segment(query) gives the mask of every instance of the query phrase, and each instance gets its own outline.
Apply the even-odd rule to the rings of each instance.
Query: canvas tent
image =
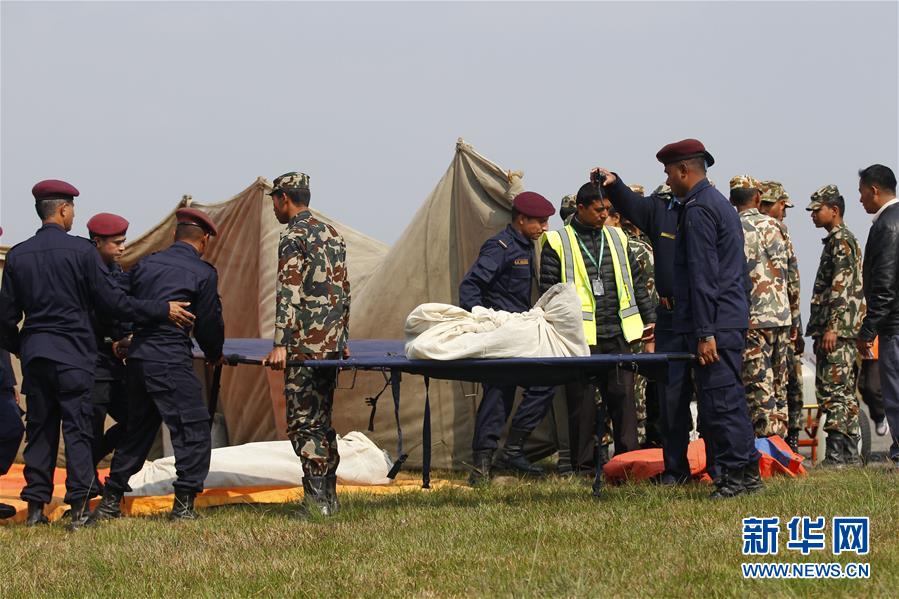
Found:
[[[346,239],[352,296],[350,332],[353,339],[402,339],[404,319],[418,305],[427,302],[458,303],[458,285],[485,240],[502,229],[510,221],[512,197],[523,190],[520,172],[506,171],[476,152],[470,145],[458,139],[451,164],[392,248],[317,212],[315,199],[312,204],[316,216],[334,225]],[[216,204],[200,203],[185,195],[178,207],[188,205],[207,211],[219,226],[219,235],[213,239],[204,258],[217,266],[227,337],[272,339],[278,239],[283,227],[275,219],[268,196],[269,182],[261,177],[230,200]],[[284,438],[283,375],[255,366],[225,367],[222,378],[219,410],[224,416],[230,445]],[[430,386],[434,467],[459,467],[469,460],[475,413],[481,390],[474,384],[433,380]],[[396,430],[389,388],[380,398],[374,432],[367,432],[370,410],[365,400],[376,395],[385,385],[381,373],[344,372],[340,375],[334,410],[334,426],[340,434],[355,430],[363,431],[381,447],[395,452]],[[420,464],[424,388],[421,377],[403,377],[400,417],[411,467]],[[172,241],[175,227],[174,211],[158,225],[130,242],[122,263],[126,268],[143,256],[167,247]],[[547,433],[534,434],[533,439],[547,447]]]

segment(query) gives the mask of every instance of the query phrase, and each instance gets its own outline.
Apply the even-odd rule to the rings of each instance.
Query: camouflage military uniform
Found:
[[[563,197],[560,203],[560,207],[559,214],[565,224],[565,225],[569,224],[575,213],[576,215],[576,194],[570,194]]]
[[[745,243],[744,247],[751,284],[750,321],[743,358],[742,377],[745,387],[750,416],[757,438],[773,435],[786,436],[788,419],[786,386],[788,366],[787,353],[790,342],[790,329],[794,321],[790,296],[798,296],[798,290],[788,290],[788,248],[784,229],[778,221],[760,213],[755,207],[740,211]],[[758,182],[749,177],[735,177],[731,182],[731,188],[738,186],[759,189]],[[798,299],[794,305],[798,313]]]
[[[292,217],[280,239],[278,254],[278,277],[276,294],[275,345],[286,347],[288,360],[339,358],[347,346],[350,298],[350,290],[346,266],[346,247],[343,239],[333,227],[316,219],[307,209]],[[339,461],[335,432],[331,425],[333,396],[338,370],[289,366],[285,373],[285,390],[287,410],[287,433],[295,451],[301,458],[305,476],[324,476],[335,472]],[[300,173],[290,173],[274,180],[274,185],[283,189],[291,186],[308,188],[308,177]]]
[[[629,250],[634,257],[639,268],[645,275],[650,298],[654,306],[658,306],[659,301],[658,294],[655,288],[653,249],[646,235],[637,235],[629,229],[624,229],[628,236]],[[637,412],[637,428],[638,442],[643,446],[647,440],[647,418],[648,414],[647,401],[648,380],[643,375],[635,375],[635,400]],[[645,352],[645,343],[641,341],[639,345],[639,352]],[[657,397],[653,394],[652,400],[657,402]],[[654,414],[659,411],[650,409]]]
[[[824,429],[856,437],[859,433],[858,414],[859,408],[856,396],[857,369],[855,340],[865,313],[862,283],[862,256],[858,241],[844,224],[838,224],[822,241],[824,245],[814,285],[810,317],[806,333],[815,340],[816,370],[816,394],[819,407],[828,414]],[[828,331],[834,331],[838,338],[835,350],[828,354],[820,347],[821,337]],[[826,186],[812,196],[813,204],[816,197],[836,190],[835,186]]]
[[[789,345],[787,351],[788,375],[787,390],[788,430],[797,433],[802,427],[803,394],[802,385],[802,351],[798,350],[805,345],[801,337],[803,333],[799,307],[800,279],[797,256],[786,226],[781,220],[782,228],[787,245],[788,253],[788,291],[793,319],[793,326],[797,332],[797,340]],[[773,204],[782,200],[789,209],[794,207],[788,194],[781,183],[774,181],[760,181],[762,191],[761,200],[763,204]]]

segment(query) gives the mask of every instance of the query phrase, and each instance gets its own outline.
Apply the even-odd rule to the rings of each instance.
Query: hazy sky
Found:
[[[592,165],[610,166],[628,181],[654,187],[665,178],[653,154],[665,143],[686,137],[701,138],[717,160],[709,175],[721,188],[738,172],[783,181],[798,207],[787,220],[798,248],[803,280],[803,303],[807,306],[821,245],[804,207],[812,190],[836,182],[849,203],[847,223],[863,242],[870,222],[857,203],[857,169],[875,162],[897,167],[897,6],[896,2],[432,3],[330,3],[6,2],[2,2],[2,51],[0,105],[0,217],[4,245],[20,242],[38,227],[30,189],[41,178],[64,178],[81,189],[74,232],[84,234],[84,222],[97,211],[118,212],[130,220],[132,237],[155,225],[187,192],[200,202],[223,202],[256,179],[298,169],[311,175],[313,207],[386,243],[394,243],[449,164],[459,135],[505,169],[523,169],[525,186],[555,201],[578,188]]]

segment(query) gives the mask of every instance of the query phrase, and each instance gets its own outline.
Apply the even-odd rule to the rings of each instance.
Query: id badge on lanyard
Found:
[[[591,281],[593,294],[597,297],[600,297],[604,295],[604,288],[603,283],[601,279],[598,278]]]

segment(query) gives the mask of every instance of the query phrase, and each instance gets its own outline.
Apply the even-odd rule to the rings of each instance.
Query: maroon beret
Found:
[[[68,183],[60,180],[52,180],[42,180],[32,188],[32,193],[36,201],[51,199],[71,199],[80,195],[79,191],[75,187]]]
[[[513,201],[513,206],[516,211],[526,216],[534,218],[547,218],[553,215],[556,211],[553,205],[543,196],[534,192],[526,191],[517,195]]]
[[[215,224],[208,215],[201,211],[193,208],[181,208],[176,211],[177,224],[185,224],[197,226],[202,228],[208,233],[214,236],[217,235],[217,229]]]
[[[93,216],[87,223],[88,232],[92,236],[108,237],[126,234],[130,222],[121,216],[109,213],[100,213]]]
[[[714,159],[699,140],[690,138],[668,144],[663,147],[656,155],[657,159],[662,163],[666,165],[675,162],[697,157],[703,157],[707,166],[712,166],[714,163]]]

